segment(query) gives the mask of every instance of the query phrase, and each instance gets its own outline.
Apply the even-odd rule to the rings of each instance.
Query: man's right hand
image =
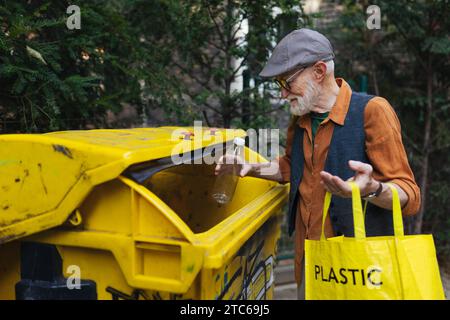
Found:
[[[253,171],[256,165],[248,163],[247,164],[242,157],[234,155],[225,155],[219,158],[218,163],[215,168],[215,175],[223,174],[224,173],[233,174],[234,166],[237,166],[237,171],[240,176],[243,177],[247,175]]]
[[[250,176],[264,179],[271,180],[283,183],[283,178],[280,171],[278,161],[275,161],[263,163],[246,163],[242,157],[234,155],[223,155],[219,160],[216,166],[215,171],[215,175],[222,173],[233,173],[233,167],[235,163],[238,167],[237,168],[238,175],[242,177],[246,176]]]

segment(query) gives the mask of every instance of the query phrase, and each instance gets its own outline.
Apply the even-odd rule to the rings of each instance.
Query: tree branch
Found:
[[[220,39],[222,43],[225,47],[227,47],[227,43],[226,42],[223,34],[220,28],[220,27],[213,16],[209,3],[209,1],[205,1],[207,9],[209,16],[213,22],[214,24]]]
[[[404,31],[402,29],[397,21],[397,19],[391,19],[392,22],[406,42],[406,43],[411,50],[411,51],[415,52],[419,62],[424,69],[427,69],[427,67],[420,54],[420,50],[417,49],[417,44],[415,43],[411,43],[411,41]]]
[[[231,36],[230,38],[230,42],[231,42],[236,39],[235,38],[236,35],[239,31],[242,25],[244,19],[243,17],[240,21],[238,26]]]
[[[212,106],[212,105],[205,101],[203,105],[207,108],[219,114],[222,114],[222,112],[216,108]],[[195,98],[195,94],[192,93],[188,90],[186,90],[185,92],[193,101]]]
[[[450,147],[450,143],[448,144],[446,144],[442,146],[436,147],[431,149],[430,152],[431,153],[439,151],[446,149]]]
[[[205,110],[202,110],[202,113],[206,123],[208,127],[212,127],[209,120]]]
[[[423,150],[416,144],[413,141],[405,132],[402,132],[402,135],[406,142],[413,147],[414,150],[422,156],[423,154]]]
[[[238,67],[233,70],[231,75],[230,78],[233,78],[238,72],[242,67],[245,62],[247,62],[247,59],[249,55],[249,50],[244,57],[243,57],[241,62],[240,63]]]
[[[177,61],[172,61],[172,63],[187,75],[196,81],[196,82],[209,91],[214,91],[208,84],[207,82],[201,80],[193,74],[191,73],[185,68],[181,65],[176,62]]]
[[[273,112],[275,112],[280,111],[284,109],[284,107],[285,106],[281,105],[280,106],[274,109],[269,110],[261,112],[255,113],[251,112],[240,114],[241,117],[246,116],[257,116],[269,114]]]
[[[207,43],[213,47],[225,53],[227,52],[226,49],[218,45],[214,42],[211,40],[206,40]]]

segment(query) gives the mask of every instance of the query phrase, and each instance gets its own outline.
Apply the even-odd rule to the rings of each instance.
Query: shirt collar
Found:
[[[331,110],[329,114],[329,118],[334,122],[339,125],[343,126],[345,121],[346,115],[348,111],[349,106],[352,92],[351,88],[345,80],[341,78],[337,78],[336,81],[337,85],[340,87],[339,92],[334,105]]]

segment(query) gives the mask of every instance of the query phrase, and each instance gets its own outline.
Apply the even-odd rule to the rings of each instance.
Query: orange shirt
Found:
[[[300,283],[305,238],[312,239],[320,239],[323,204],[326,191],[320,184],[320,171],[324,170],[325,163],[335,124],[343,125],[349,107],[352,91],[349,85],[342,79],[338,78],[336,81],[340,89],[335,103],[327,118],[319,126],[314,141],[314,149],[312,145],[311,120],[309,114],[300,117],[295,124],[305,129],[303,141],[304,158],[304,168],[302,180],[299,187],[300,199],[298,206],[295,227],[295,274],[297,283]],[[407,203],[402,210],[404,215],[411,215],[416,213],[420,206],[420,191],[414,179],[402,141],[400,123],[395,112],[386,99],[379,97],[374,97],[368,103],[364,112],[364,122],[366,153],[370,163],[373,167],[373,177],[378,181],[395,183],[405,191],[409,198]],[[286,151],[285,155],[279,158],[280,169],[284,182],[290,182],[290,158],[292,146],[294,127],[288,127]],[[325,233],[327,237],[334,236],[329,214],[325,226]]]

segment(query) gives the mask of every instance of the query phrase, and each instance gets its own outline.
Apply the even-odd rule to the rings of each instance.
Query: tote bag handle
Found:
[[[352,191],[352,206],[354,226],[354,232],[355,238],[360,239],[365,239],[366,237],[364,217],[361,202],[360,191],[356,183],[352,181],[348,182],[351,187]],[[390,188],[392,192],[392,202],[393,220],[394,232],[395,236],[404,236],[403,220],[402,219],[401,207],[397,188],[390,183],[386,183]],[[325,240],[325,223],[326,217],[328,213],[331,201],[332,193],[326,192],[323,209],[322,229],[321,234],[321,240]]]

